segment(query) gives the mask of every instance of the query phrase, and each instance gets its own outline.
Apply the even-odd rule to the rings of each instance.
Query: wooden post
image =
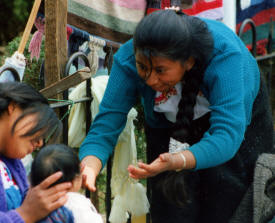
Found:
[[[45,23],[45,85],[46,87],[60,80],[63,76],[67,59],[67,32],[66,28],[67,24],[67,0],[45,0],[45,18],[46,16]]]
[[[67,0],[45,0],[45,67],[44,77],[45,83],[45,88],[57,82],[62,78],[64,73],[67,60]],[[63,133],[61,137],[56,141],[66,143],[67,139],[68,126],[67,122],[63,122]],[[63,116],[68,108],[64,107],[57,111],[59,118],[63,117]],[[57,95],[55,98],[62,99],[62,95]]]

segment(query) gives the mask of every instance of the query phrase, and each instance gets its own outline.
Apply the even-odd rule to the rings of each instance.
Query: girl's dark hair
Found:
[[[16,82],[7,82],[5,83],[0,83],[0,116],[7,110],[10,103],[13,103],[21,108],[24,112],[18,118],[13,125],[12,130],[12,135],[14,132],[14,130],[18,122],[28,115],[34,114],[37,115],[35,126],[22,136],[30,136],[34,134],[39,131],[41,131],[41,137],[46,138],[52,135],[55,140],[60,133],[62,128],[62,124],[53,109],[49,106],[48,101],[44,96],[31,86],[24,83]]]
[[[193,138],[197,138],[195,130],[190,135],[190,128],[194,113],[194,107],[196,103],[196,98],[201,86],[204,72],[212,54],[213,46],[214,45],[212,36],[207,27],[206,23],[199,18],[186,15],[181,12],[176,12],[173,10],[160,10],[150,14],[142,19],[136,28],[133,39],[134,49],[148,58],[148,59],[152,66],[151,58],[155,56],[160,56],[174,61],[178,61],[183,64],[191,57],[196,61],[190,71],[186,71],[182,80],[182,96],[178,106],[179,110],[176,119],[171,136],[172,137],[179,141],[193,144],[194,142]],[[167,192],[177,194],[177,196],[171,196],[167,193],[167,198],[175,197],[179,199],[173,200],[177,204],[182,205],[181,198],[181,192],[183,197],[187,197],[183,190],[175,191],[168,190]],[[171,185],[176,184],[172,177],[170,175],[169,178],[164,184],[164,195],[166,192],[167,182],[171,182]]]
[[[76,176],[80,174],[80,161],[76,153],[69,147],[65,145],[61,144],[51,144],[44,147],[39,151],[34,160],[32,164],[30,177],[31,185],[35,186],[41,183],[45,179],[49,176],[59,171],[63,173],[62,177],[56,182],[51,186],[64,182],[71,182]]]

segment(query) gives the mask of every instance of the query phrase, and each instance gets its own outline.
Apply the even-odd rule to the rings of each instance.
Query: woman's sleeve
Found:
[[[24,223],[24,221],[19,214],[14,210],[10,210],[12,211],[4,212],[0,212],[0,223]]]
[[[251,60],[249,57],[244,58],[238,51],[225,54],[217,55],[207,69],[204,82],[207,87],[206,91],[209,91],[208,99],[210,103],[211,114],[210,121],[210,128],[204,135],[200,142],[190,147],[191,152],[193,153],[196,159],[196,169],[202,169],[217,166],[231,159],[237,152],[243,140],[247,124],[251,114],[253,102],[254,101],[258,90],[257,87],[257,79],[254,74],[258,74],[257,65],[252,62],[253,69],[245,67],[244,59]],[[244,69],[251,69],[248,71]]]
[[[87,136],[81,146],[79,155],[80,160],[89,155],[94,155],[100,159],[103,167],[105,165],[115,146],[120,133],[121,133],[125,126],[127,119],[127,115],[129,111],[134,105],[137,99],[136,81],[135,71],[135,64],[129,62],[129,60],[122,62],[116,57],[115,57],[108,83],[104,95],[99,107],[99,112],[94,121]]]

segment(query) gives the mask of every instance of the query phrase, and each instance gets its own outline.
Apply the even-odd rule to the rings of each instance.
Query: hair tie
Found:
[[[182,8],[181,8],[178,6],[174,6],[170,7],[165,7],[165,10],[172,10],[178,15],[187,15],[183,12]]]
[[[180,8],[179,6],[172,6],[170,7],[165,7],[165,10],[173,10],[177,13],[182,10]]]

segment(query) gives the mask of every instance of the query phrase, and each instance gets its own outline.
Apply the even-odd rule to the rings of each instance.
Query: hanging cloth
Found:
[[[43,36],[44,34],[45,18],[44,18],[40,16],[38,17],[37,17],[34,24],[37,29],[37,30],[33,35],[33,36],[29,45],[28,52],[30,52],[30,56],[31,62],[34,57],[35,57],[37,61],[38,61],[40,57],[40,53]]]
[[[90,36],[89,39],[90,39],[89,43],[89,47],[90,51],[88,55],[89,65],[90,63],[90,68],[92,73],[96,73],[98,69],[98,62],[99,60],[98,51],[103,48],[106,44],[105,40],[97,38],[98,37]]]
[[[128,115],[126,125],[118,140],[115,150],[112,171],[111,188],[114,198],[109,219],[110,223],[125,223],[129,217],[128,212],[133,216],[142,216],[149,212],[149,204],[144,186],[136,180],[129,177],[127,169],[129,164],[137,165],[137,155],[133,121],[137,115],[136,109],[132,108]],[[85,109],[84,104],[75,104],[69,116],[69,145],[72,147],[79,147],[84,139],[85,137]],[[93,99],[91,106],[92,119],[94,119],[99,110],[99,105],[102,99],[108,80],[109,76],[105,75],[101,75],[91,79],[92,80],[91,89]],[[75,100],[85,96],[86,88],[86,82],[83,82],[74,89],[69,96],[70,100]]]

